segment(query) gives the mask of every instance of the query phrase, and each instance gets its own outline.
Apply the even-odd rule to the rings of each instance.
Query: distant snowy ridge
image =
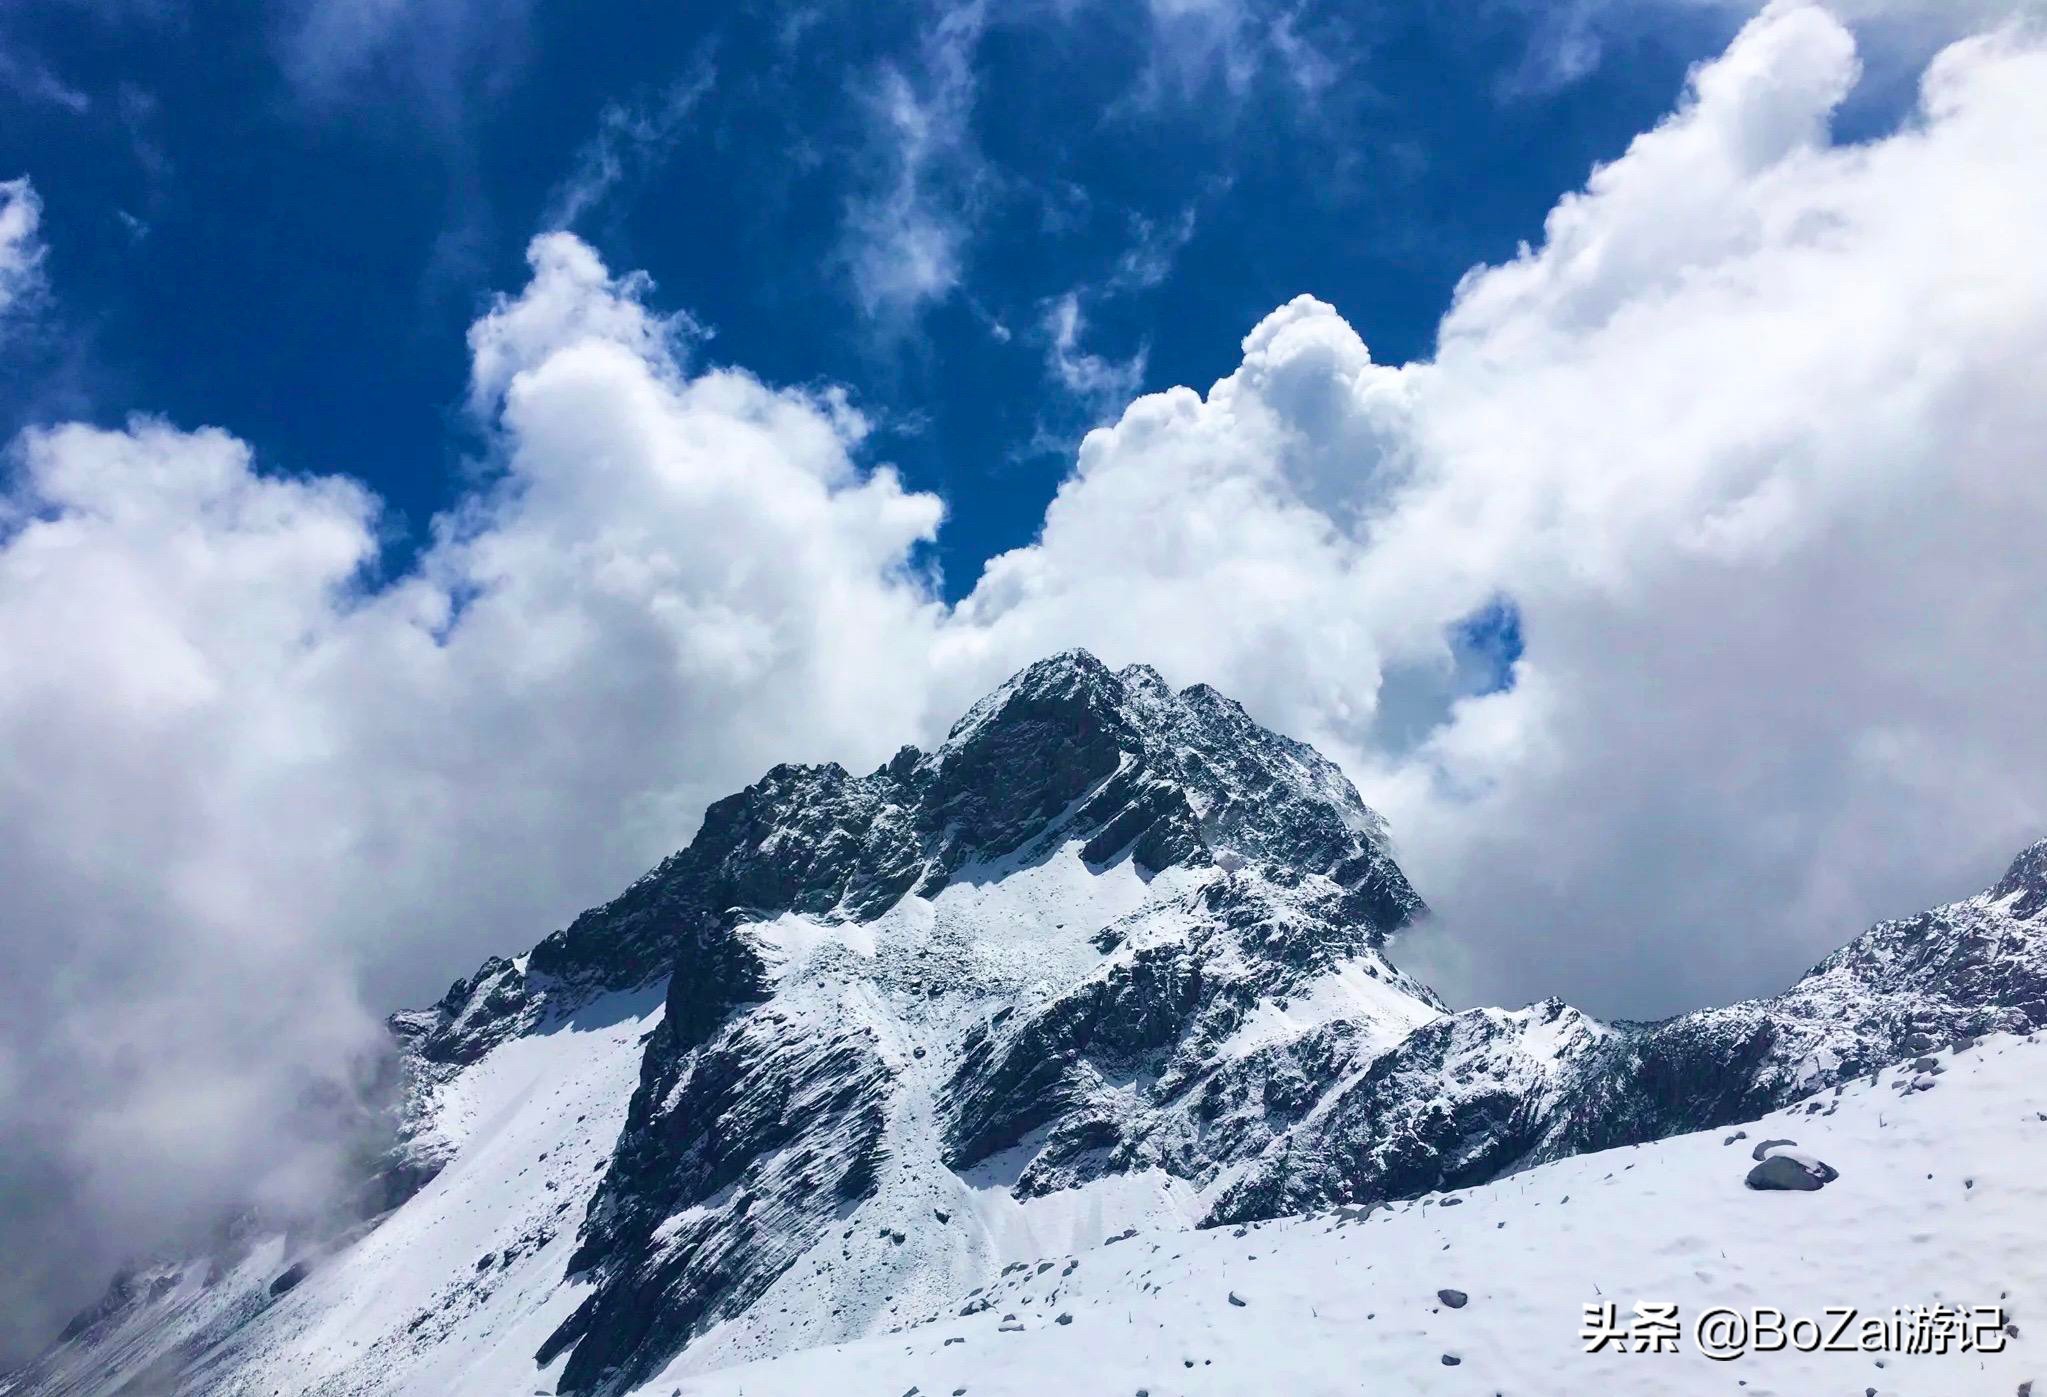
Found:
[[[1864,933],[1781,995],[1652,1024],[1602,1023],[1559,1003],[1454,1013],[1387,959],[1388,941],[1425,909],[1392,858],[1383,824],[1333,765],[1202,685],[1176,693],[1142,665],[1114,673],[1081,651],[1034,664],[974,707],[932,754],[906,749],[872,774],[786,765],[711,808],[691,845],[521,958],[491,960],[430,1009],[393,1016],[408,1085],[404,1130],[373,1190],[397,1206],[361,1235],[243,1238],[214,1255],[129,1279],[10,1390],[110,1394],[138,1377],[146,1390],[234,1393],[629,1392],[649,1381],[855,1341],[958,1308],[1018,1264],[1101,1245],[1133,1228],[1178,1230],[1470,1187],[1565,1157],[1743,1120],[1969,1035],[2047,1027],[2047,841],[2025,852],[1989,893]]]
[[[1192,1233],[1146,1228],[1110,1247],[1048,1255],[998,1278],[959,1307],[893,1333],[708,1374],[665,1372],[642,1391],[667,1397],[807,1397],[819,1393],[993,1397],[1239,1397],[1390,1392],[1413,1397],[1752,1394],[1902,1393],[1992,1397],[2047,1391],[2047,1350],[2039,1337],[2047,1304],[2047,1178],[2036,1165],[2047,1145],[2047,1034],[1995,1035],[1965,1050],[1933,1053],[1938,1089],[1899,1094],[1897,1071],[1865,1077],[1735,1131],[1715,1130],[1569,1158],[1464,1191]],[[1984,1349],[1817,1351],[1794,1345],[1724,1360],[1705,1356],[1694,1337],[1697,1318],[1714,1307],[1767,1308],[1836,1329],[1829,1307],[1889,1321],[1897,1310],[1997,1311],[2009,1326]],[[1755,1143],[1788,1136],[1841,1171],[1839,1181],[1814,1194],[1754,1192],[1742,1186]],[[1616,1328],[1633,1328],[1637,1301],[1676,1307],[1672,1352],[1629,1352],[1626,1340],[1587,1354],[1583,1307],[1613,1304]]]

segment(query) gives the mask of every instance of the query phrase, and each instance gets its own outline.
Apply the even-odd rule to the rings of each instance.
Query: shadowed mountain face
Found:
[[[1780,995],[1649,1024],[1599,1022],[1561,1003],[1454,1012],[1388,961],[1389,939],[1425,910],[1391,857],[1382,823],[1333,765],[1204,686],[1175,692],[1142,665],[1116,672],[1077,651],[1034,664],[973,708],[931,754],[907,748],[873,773],[785,765],[709,809],[696,839],[628,889],[514,960],[492,959],[430,1009],[393,1017],[409,1085],[405,1128],[373,1188],[389,1211],[360,1235],[282,1240],[253,1229],[220,1256],[155,1268],[115,1288],[15,1390],[109,1392],[132,1376],[248,1391],[393,1393],[510,1383],[604,1397],[750,1358],[884,1332],[919,1315],[975,1306],[987,1283],[1026,1260],[1100,1244],[1129,1228],[1213,1224],[1467,1185],[1561,1156],[1746,1119],[1800,1099],[1830,1111],[1829,1086],[1971,1033],[2047,1025],[2047,841],[2025,852],[1989,893],[1864,933]]]

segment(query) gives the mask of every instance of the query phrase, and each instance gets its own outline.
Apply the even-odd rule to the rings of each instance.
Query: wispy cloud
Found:
[[[42,204],[28,177],[0,182],[0,329],[42,292],[44,247],[39,234]]]
[[[488,88],[519,67],[525,54],[533,0],[273,0],[280,62],[299,100],[314,110],[376,105],[389,108],[395,89],[413,117],[449,140],[462,128],[479,87]]]
[[[1046,341],[1046,373],[1068,393],[1088,407],[1095,417],[1106,417],[1120,410],[1142,388],[1149,347],[1141,345],[1128,359],[1114,359],[1083,349],[1081,340],[1087,324],[1079,293],[1070,290],[1047,303],[1041,325]]]
[[[948,10],[932,27],[913,68],[894,63],[881,68],[868,92],[874,184],[847,200],[842,230],[842,249],[855,297],[868,316],[895,323],[950,295],[962,281],[966,249],[988,169],[970,130],[977,88],[972,59],[986,24],[984,5],[975,3]]]
[[[60,107],[80,115],[90,110],[93,102],[87,93],[68,84],[53,70],[31,55],[0,48],[0,87],[28,101]]]
[[[1120,257],[1108,283],[1108,289],[1113,292],[1148,290],[1161,284],[1169,275],[1180,252],[1193,237],[1197,220],[1196,206],[1190,203],[1172,220],[1156,220],[1138,214],[1131,217],[1133,242]]]
[[[659,162],[683,136],[689,118],[716,84],[716,70],[707,49],[694,58],[685,72],[651,100],[634,104],[608,103],[600,113],[597,133],[577,152],[572,169],[553,193],[542,222],[547,229],[571,229],[624,183],[637,178]]]
[[[1190,202],[1174,218],[1158,219],[1139,214],[1130,215],[1130,241],[1107,275],[1096,284],[1076,286],[1044,302],[1038,327],[1044,343],[1046,376],[1098,422],[1114,415],[1143,388],[1149,345],[1143,344],[1125,358],[1115,358],[1084,348],[1091,306],[1153,290],[1168,280],[1177,258],[1196,233],[1198,206]],[[1031,447],[1030,455],[1071,444],[1041,421]]]
[[[1350,29],[1340,16],[1314,11],[1306,2],[1274,3],[1270,0],[1148,0],[1143,10],[1148,32],[1147,54],[1123,107],[1147,111],[1199,102],[1208,103],[1211,116],[1231,116],[1262,94],[1271,94],[1277,78],[1279,94],[1313,99],[1339,82],[1352,65]]]

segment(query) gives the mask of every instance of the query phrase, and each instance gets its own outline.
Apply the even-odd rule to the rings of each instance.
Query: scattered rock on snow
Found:
[[[1760,1141],[1752,1150],[1751,1156],[1752,1160],[1761,1161],[1777,1147],[1796,1147],[1797,1141],[1786,1138],[1776,1138]]]
[[[1232,1306],[1241,1307],[1245,1307],[1248,1303],[1234,1291],[1228,1292],[1228,1301]]]
[[[1460,1290],[1450,1288],[1438,1289],[1437,1295],[1440,1301],[1446,1306],[1453,1309],[1462,1309],[1468,1302],[1468,1295]]]
[[[1779,1150],[1762,1159],[1749,1173],[1745,1181],[1747,1187],[1755,1190],[1815,1191],[1838,1178],[1838,1171],[1818,1159],[1794,1150]]]

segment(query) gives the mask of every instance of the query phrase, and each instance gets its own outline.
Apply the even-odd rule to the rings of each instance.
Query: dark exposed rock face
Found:
[[[1115,673],[1080,651],[1033,665],[968,713],[934,754],[907,749],[872,774],[785,766],[710,810],[692,846],[534,951],[525,978],[616,987],[672,963],[666,1023],[652,1042],[620,1148],[593,1204],[573,1267],[596,1280],[590,1298],[547,1344],[545,1360],[569,1347],[563,1390],[613,1391],[651,1373],[706,1324],[743,1310],[877,1181],[896,1121],[907,1111],[929,1111],[948,1167],[967,1170],[1037,1131],[1044,1137],[1016,1183],[1019,1193],[1042,1192],[1152,1163],[1204,1177],[1218,1165],[1206,1152],[1163,1159],[1136,1146],[1259,1001],[1369,952],[1368,972],[1425,1018],[1431,997],[1376,957],[1376,948],[1422,908],[1387,851],[1382,826],[1335,767],[1308,748],[1258,728],[1238,705],[1203,687],[1176,694],[1142,666]],[[1000,994],[940,948],[923,950],[917,987],[886,984],[856,1012],[840,998],[792,1015],[770,993],[772,952],[749,930],[789,913],[840,927],[873,921],[912,894],[931,899],[958,879],[994,883],[1057,856],[1098,868],[1127,862],[1147,877],[1171,868],[1198,875],[1168,908],[1046,935],[1086,947],[1086,966],[1068,982]],[[914,1085],[877,1039],[909,1028],[921,1032]],[[957,1031],[929,1025],[933,994],[982,1007],[960,1011]],[[478,989],[518,1015],[521,1001],[480,972]]]
[[[1517,1012],[1472,1009],[1427,1025],[1338,1084],[1323,1101],[1312,1128],[1282,1132],[1215,1203],[1210,1221],[1238,1221],[1343,1201],[1368,1201],[1478,1182],[1512,1168],[1755,1118],[1839,1082],[1896,1065],[1928,1046],[1987,1032],[2047,1027],[2047,896],[2040,891],[2047,841],[2023,852],[2003,879],[1984,895],[1908,918],[1880,923],[1828,957],[1783,994],[1645,1024],[1600,1024],[1554,1001]]]
[[[671,1042],[650,1055],[631,1119],[585,1227],[570,1271],[600,1271],[606,1283],[552,1336],[537,1357],[542,1364],[574,1344],[561,1378],[564,1391],[599,1386],[620,1372],[641,1372],[647,1355],[672,1355],[672,1338],[747,1307],[838,1218],[872,1191],[886,1124],[892,1076],[869,1028],[842,1016],[821,1023],[768,1009],[740,1017],[693,1051]]]

